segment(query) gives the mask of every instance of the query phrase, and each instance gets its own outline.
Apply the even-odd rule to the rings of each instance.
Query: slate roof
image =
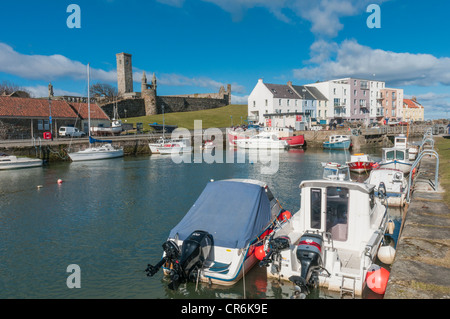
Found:
[[[264,83],[265,85],[274,96],[274,98],[291,99],[299,99],[302,98],[298,96],[298,94],[287,85],[272,84]]]
[[[292,89],[289,85],[271,84],[265,83],[264,84],[269,90],[273,94],[274,98],[287,99],[294,99],[317,100],[323,100],[327,101],[327,99],[322,95],[318,89],[314,87],[304,86],[292,85]]]

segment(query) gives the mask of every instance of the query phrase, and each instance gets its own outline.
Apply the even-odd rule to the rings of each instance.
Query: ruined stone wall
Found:
[[[117,102],[119,117],[121,118],[146,116],[144,99],[139,98],[137,99],[127,99],[121,100]],[[104,112],[112,119],[114,116],[114,107],[115,103],[111,102],[106,104],[100,105]],[[124,113],[126,109],[126,114]]]
[[[169,113],[172,112],[186,112],[203,110],[217,108],[222,107],[228,105],[228,99],[199,98],[187,97],[165,96],[158,96],[157,99],[158,108],[158,112],[161,113],[161,106],[164,102],[165,108],[165,112]]]

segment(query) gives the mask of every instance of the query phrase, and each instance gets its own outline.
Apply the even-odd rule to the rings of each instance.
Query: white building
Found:
[[[320,92],[329,102],[318,109],[318,118],[322,119],[327,121],[327,124],[335,120],[338,122],[342,122],[342,121],[350,116],[350,103],[351,99],[350,86],[349,82],[345,79],[341,80],[334,80],[330,81],[313,83],[306,85],[317,88]]]
[[[277,124],[281,118],[284,126],[294,126],[293,123],[298,122],[307,122],[311,119],[316,119],[320,117],[320,108],[327,104],[327,99],[322,95],[320,91],[313,87],[293,85],[290,81],[285,85],[264,83],[263,79],[259,79],[255,87],[249,96],[248,101],[248,119],[256,123],[271,125],[272,120],[277,120]]]

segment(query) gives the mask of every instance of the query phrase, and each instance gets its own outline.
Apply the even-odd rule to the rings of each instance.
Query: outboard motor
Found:
[[[301,292],[308,294],[309,292],[309,286],[318,286],[318,272],[323,266],[323,255],[322,251],[323,247],[323,237],[318,234],[305,233],[301,238],[296,252],[297,259],[301,264],[301,276],[293,276],[289,278],[295,284],[301,288]]]
[[[145,271],[147,272],[147,276],[152,277],[154,276],[165,263],[173,264],[179,258],[180,254],[180,250],[178,246],[174,241],[170,240],[167,240],[162,246],[165,253],[164,256],[159,263],[154,266],[153,266],[149,264],[148,265],[147,269]]]
[[[204,231],[196,231],[183,241],[181,251],[174,241],[169,240],[163,244],[165,255],[156,266],[148,265],[146,271],[148,276],[154,276],[158,271],[166,262],[172,265],[170,272],[171,283],[167,286],[172,290],[176,290],[180,284],[190,281],[194,282],[197,280],[198,270],[202,268],[205,261],[209,255],[213,244],[213,236]]]
[[[197,280],[198,272],[203,266],[210,253],[213,243],[213,236],[204,231],[194,231],[187,239],[183,241],[180,258],[174,262],[170,275],[172,281],[169,285],[169,288],[174,290],[178,288],[179,284],[190,281],[194,282]]]
[[[261,267],[269,267],[272,262],[274,268],[275,266],[274,273],[279,273],[280,269],[276,267],[280,267],[280,265],[275,265],[275,260],[281,262],[281,251],[289,249],[290,245],[290,238],[286,236],[282,236],[270,239],[268,247],[268,252],[264,258],[261,261],[259,265]]]

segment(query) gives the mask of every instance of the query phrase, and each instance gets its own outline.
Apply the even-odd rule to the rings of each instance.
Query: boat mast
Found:
[[[88,82],[88,125],[89,137],[91,137],[91,129],[90,112],[90,65],[89,62],[87,66]]]

